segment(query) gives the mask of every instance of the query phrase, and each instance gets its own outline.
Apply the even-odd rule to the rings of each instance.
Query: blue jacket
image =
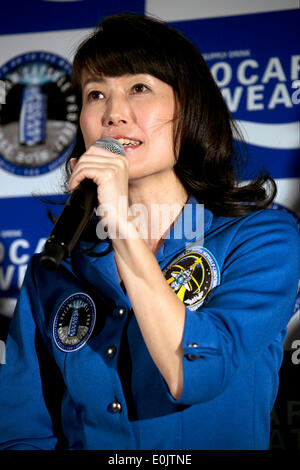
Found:
[[[70,449],[266,449],[269,444],[270,415],[278,389],[278,372],[282,359],[282,345],[286,332],[286,326],[293,312],[300,269],[299,254],[299,236],[296,223],[289,214],[273,210],[259,211],[247,216],[233,218],[217,217],[207,210],[196,213],[196,200],[192,197],[156,255],[167,281],[186,305],[186,318],[182,343],[185,353],[183,360],[184,382],[182,396],[177,401],[172,397],[164,380],[149,354],[132,310],[130,300],[119,284],[113,252],[96,256],[107,249],[109,242],[103,241],[96,246],[94,255],[86,253],[89,243],[82,242],[79,249],[54,272],[43,270],[39,264],[39,255],[33,256],[28,268],[6,343],[6,363],[0,367],[0,449],[51,449],[64,444]],[[204,238],[198,235],[191,240],[184,229],[181,239],[176,234],[186,221],[204,216]]]

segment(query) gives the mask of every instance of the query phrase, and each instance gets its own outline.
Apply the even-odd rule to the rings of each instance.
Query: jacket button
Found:
[[[125,314],[126,310],[126,309],[122,307],[120,309],[119,307],[118,313],[120,317],[121,315],[121,317]]]
[[[107,350],[107,354],[109,358],[113,358],[115,355],[117,350],[116,346],[112,345],[114,346],[110,346]]]
[[[196,360],[200,358],[200,355],[187,354],[186,356],[188,360],[192,361]],[[198,343],[190,343],[186,346],[190,348],[195,348],[199,347]]]
[[[121,413],[122,409],[122,407],[120,403],[116,401],[112,403],[109,406],[110,411],[113,413]]]
[[[189,361],[194,361],[200,358],[200,356],[198,355],[193,355],[189,354],[186,356]]]

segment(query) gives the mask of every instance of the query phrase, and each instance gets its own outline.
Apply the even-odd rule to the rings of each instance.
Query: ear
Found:
[[[69,164],[70,162],[70,167],[72,171],[73,172],[76,165],[78,161],[78,159],[76,158],[71,158]]]

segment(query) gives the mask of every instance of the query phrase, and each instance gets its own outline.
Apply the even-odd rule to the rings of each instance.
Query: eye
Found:
[[[138,83],[136,84],[132,87],[133,94],[134,93],[142,93],[146,91],[150,91],[149,87],[142,83]]]
[[[88,102],[94,101],[101,100],[105,97],[104,96],[102,92],[98,90],[93,90],[88,93],[87,98]]]

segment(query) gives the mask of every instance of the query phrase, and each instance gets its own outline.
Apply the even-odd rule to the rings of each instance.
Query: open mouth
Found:
[[[117,139],[121,145],[125,148],[136,147],[140,145],[141,145],[142,142],[141,141],[137,141],[123,138],[118,138],[120,139]]]

